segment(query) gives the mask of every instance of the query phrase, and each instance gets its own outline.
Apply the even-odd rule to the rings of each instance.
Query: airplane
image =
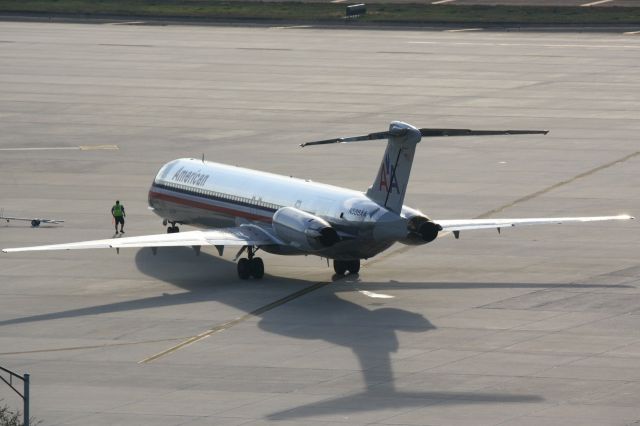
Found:
[[[4,216],[4,210],[0,214],[0,220],[4,220],[8,223],[13,220],[14,221],[25,221],[30,222],[31,226],[35,228],[35,227],[39,227],[41,223],[50,224],[55,224],[64,223],[64,220],[53,219],[37,218],[12,217],[8,216]]]
[[[432,242],[440,235],[452,233],[457,239],[462,231],[536,225],[634,219],[628,215],[581,217],[498,219],[433,219],[416,209],[403,205],[416,147],[423,137],[445,137],[536,134],[548,134],[541,130],[515,130],[419,129],[405,122],[393,121],[387,131],[304,143],[302,147],[316,145],[384,139],[388,140],[384,156],[372,185],[365,192],[264,172],[191,158],[176,159],[163,165],[155,177],[148,193],[149,208],[163,219],[163,225],[168,226],[166,234],[150,235],[18,248],[5,248],[3,252],[105,248],[132,248],[149,247],[155,255],[159,247],[191,246],[198,255],[202,246],[214,246],[222,257],[225,246],[241,247],[236,256],[238,277],[242,279],[261,279],[265,273],[264,262],[255,254],[260,250],[277,255],[314,255],[333,260],[334,271],[338,275],[359,273],[362,259],[372,258],[398,242],[409,245],[422,245]],[[204,229],[181,232],[178,226],[184,224]]]

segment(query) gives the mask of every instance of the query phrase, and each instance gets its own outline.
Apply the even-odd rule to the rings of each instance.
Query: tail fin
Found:
[[[368,188],[366,194],[368,198],[392,211],[399,213],[402,208],[417,143],[421,141],[421,130],[403,122],[395,121],[390,124],[388,142],[378,174],[372,186]]]

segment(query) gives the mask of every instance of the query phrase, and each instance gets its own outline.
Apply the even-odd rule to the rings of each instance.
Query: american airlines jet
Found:
[[[627,215],[590,217],[502,219],[471,219],[455,220],[430,218],[418,210],[403,205],[416,146],[423,137],[526,134],[546,134],[546,131],[513,130],[497,131],[476,131],[464,129],[418,129],[408,124],[396,121],[391,123],[388,131],[359,136],[309,142],[300,146],[382,139],[389,139],[376,179],[366,193],[300,179],[194,159],[178,159],[165,164],[158,172],[149,191],[148,206],[169,225],[166,234],[151,235],[19,248],[6,248],[2,252],[112,248],[150,247],[155,254],[159,247],[191,246],[198,255],[201,246],[215,246],[221,256],[225,246],[239,246],[237,269],[240,279],[263,278],[264,262],[255,254],[260,250],[279,255],[295,255],[310,254],[332,259],[335,272],[340,275],[359,272],[361,259],[371,258],[398,242],[410,245],[419,245],[431,242],[443,233],[453,233],[456,239],[461,231],[519,226],[634,219]],[[204,230],[180,232],[178,225],[196,226]]]

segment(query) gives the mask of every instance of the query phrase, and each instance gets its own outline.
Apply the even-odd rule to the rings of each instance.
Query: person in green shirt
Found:
[[[111,210],[112,215],[115,221],[115,229],[116,235],[118,232],[118,224],[120,224],[120,233],[124,233],[123,227],[125,222],[124,218],[126,215],[125,210],[123,205],[117,200]]]

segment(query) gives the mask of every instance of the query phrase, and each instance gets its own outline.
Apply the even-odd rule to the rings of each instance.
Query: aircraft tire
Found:
[[[351,261],[348,261],[347,264],[347,268],[350,274],[358,274],[360,270],[360,260],[355,260]]]
[[[250,265],[250,275],[257,279],[262,279],[264,275],[264,263],[262,259],[258,257],[255,257],[248,262],[250,262],[249,267]]]
[[[31,221],[32,228],[33,227],[38,227],[40,225],[40,221],[35,219]]]
[[[341,276],[345,274],[348,268],[348,266],[347,268],[348,262],[339,260],[334,260],[333,264],[335,273]]]
[[[249,278],[251,274],[250,260],[243,258],[238,261],[237,265],[237,269],[238,275],[240,279],[245,280]]]

